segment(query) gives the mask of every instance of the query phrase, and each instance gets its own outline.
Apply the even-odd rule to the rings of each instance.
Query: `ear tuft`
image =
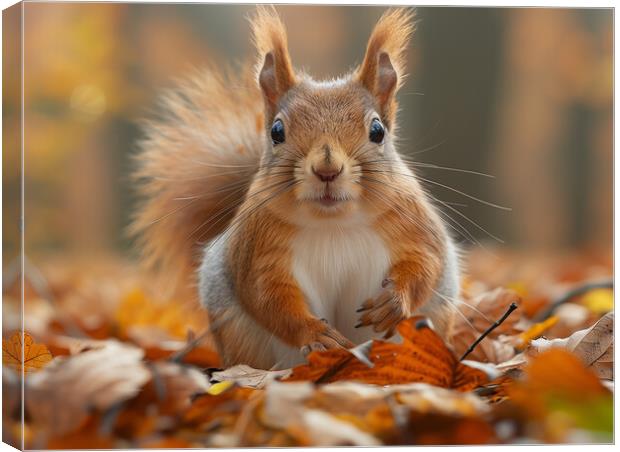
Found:
[[[383,14],[376,25],[369,39],[364,60],[356,74],[356,78],[372,93],[376,96],[382,108],[388,108],[395,93],[402,83],[405,74],[406,62],[406,51],[415,26],[414,22],[415,14],[413,10],[408,8],[400,8],[396,9],[390,9]]]
[[[258,80],[268,105],[273,108],[281,96],[297,82],[290,59],[288,48],[286,30],[274,7],[258,6],[256,13],[251,20],[254,41],[258,54],[257,72]]]

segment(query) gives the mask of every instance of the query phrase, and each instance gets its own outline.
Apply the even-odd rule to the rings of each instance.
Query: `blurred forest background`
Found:
[[[612,114],[613,98],[613,13],[611,9],[537,9],[420,7],[418,28],[409,51],[409,78],[400,93],[402,152],[414,155],[419,161],[494,174],[494,179],[464,173],[425,169],[422,176],[477,197],[513,208],[510,213],[484,205],[437,185],[426,185],[436,195],[515,249],[528,250],[593,249],[611,254],[613,216]],[[135,201],[129,176],[136,142],[140,137],[139,121],[151,113],[159,92],[196,67],[254,58],[247,19],[254,6],[135,4],[105,3],[93,4],[25,3],[24,31],[26,254],[30,256],[132,253],[125,231]],[[367,37],[384,8],[363,6],[279,6],[279,10],[289,31],[289,43],[294,63],[319,78],[341,74],[362,60]],[[18,254],[20,79],[5,67],[3,102],[4,124],[3,260],[5,264]],[[4,16],[5,61],[19,61],[19,23]],[[478,241],[494,241],[471,223],[448,210]]]

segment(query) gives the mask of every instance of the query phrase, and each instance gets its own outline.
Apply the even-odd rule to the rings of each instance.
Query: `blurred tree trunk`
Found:
[[[79,145],[80,149],[76,150],[67,170],[67,179],[65,188],[66,218],[65,226],[70,245],[77,251],[84,253],[109,250],[113,227],[116,220],[116,214],[114,210],[112,194],[115,188],[112,184],[117,184],[121,181],[110,172],[110,160],[106,143],[109,139],[109,132],[106,126],[101,125],[93,125],[93,133],[88,135],[87,140]]]
[[[586,29],[588,19],[605,21],[607,14],[594,10],[582,11],[555,9],[523,9],[510,10],[506,38],[504,72],[496,118],[493,168],[501,184],[501,196],[513,209],[513,214],[506,218],[506,227],[514,244],[545,249],[591,243],[610,244],[611,235],[611,165],[611,148],[609,123],[611,111],[610,104],[594,105],[607,94],[593,93],[593,89],[601,90],[600,77],[605,91],[604,73],[597,75],[593,68],[600,59],[603,49],[597,48],[597,33],[605,29],[599,22],[595,31]]]

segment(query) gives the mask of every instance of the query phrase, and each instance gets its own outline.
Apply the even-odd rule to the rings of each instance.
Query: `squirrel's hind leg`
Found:
[[[268,368],[273,365],[274,361],[269,344],[269,339],[264,332],[244,311],[237,299],[233,289],[232,276],[229,271],[226,262],[226,252],[229,238],[225,235],[219,235],[206,246],[198,277],[199,283],[199,293],[201,302],[208,312],[210,324],[210,329],[224,367],[228,367],[237,364],[245,364],[257,368]]]

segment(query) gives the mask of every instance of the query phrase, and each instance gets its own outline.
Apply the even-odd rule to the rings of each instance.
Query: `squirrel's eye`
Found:
[[[285,139],[285,135],[284,126],[281,120],[277,119],[273,124],[271,130],[271,136],[272,142],[274,146],[278,144],[284,143]]]
[[[369,136],[370,141],[378,144],[382,144],[384,139],[385,134],[385,130],[382,124],[379,119],[375,118],[372,122],[370,127]]]

